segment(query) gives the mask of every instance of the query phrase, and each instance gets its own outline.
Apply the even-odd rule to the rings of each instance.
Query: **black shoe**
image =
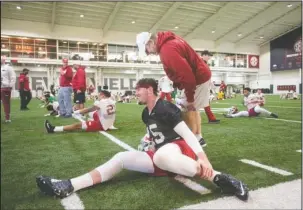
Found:
[[[200,145],[203,147],[207,146],[206,142],[203,137],[199,140]]]
[[[220,122],[220,120],[216,120],[218,119],[214,120],[209,120],[208,124],[209,123],[210,124],[219,124]]]
[[[220,187],[223,193],[236,195],[238,198],[244,201],[246,201],[248,198],[248,189],[247,187],[242,181],[238,180],[230,175],[221,173],[223,174],[219,174],[214,177],[214,183],[219,187]]]
[[[276,118],[278,118],[278,115],[274,113],[271,113],[270,116]]]
[[[51,196],[55,196],[62,199],[63,198],[67,197],[73,193],[74,189],[72,185],[70,180],[59,180],[53,179],[49,177],[43,176],[38,176],[37,178],[36,176],[36,181],[37,185],[41,192],[42,192],[47,195]]]
[[[49,121],[47,119],[44,124],[46,129],[48,133],[54,133],[54,129],[55,127],[51,125]]]

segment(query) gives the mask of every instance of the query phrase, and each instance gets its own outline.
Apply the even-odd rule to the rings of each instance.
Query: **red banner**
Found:
[[[296,91],[296,85],[278,85],[277,88],[277,90],[286,90],[287,91],[292,90]]]
[[[248,64],[249,68],[259,68],[259,55],[248,55]]]

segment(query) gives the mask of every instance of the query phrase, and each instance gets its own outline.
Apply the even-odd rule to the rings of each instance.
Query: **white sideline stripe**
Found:
[[[289,120],[284,119],[270,118],[265,118],[263,119],[274,120],[283,121],[288,122],[301,123],[303,123],[301,121]]]
[[[220,198],[206,202],[202,202],[198,204],[193,205],[185,206],[179,209],[301,209],[301,179],[290,181],[289,182],[281,183],[268,187],[264,188],[260,188],[249,192],[249,198],[247,202],[241,201],[234,196]]]
[[[64,208],[64,209],[68,210],[72,209],[77,210],[84,210],[85,208],[83,204],[83,203],[79,197],[76,193],[73,193],[73,194],[63,199],[61,199],[61,204]]]
[[[196,192],[203,195],[206,194],[211,193],[211,190],[210,190],[195,182],[191,180],[180,175],[176,175],[174,179],[179,182],[183,184],[190,189],[191,189]],[[118,139],[112,135],[104,131],[100,131],[101,135],[102,134],[121,147],[127,150],[132,151],[136,151],[136,150],[127,144]]]
[[[253,160],[243,159],[239,160],[244,163],[258,167],[275,173],[285,176],[293,175],[293,173],[280,169],[270,166],[259,163]]]
[[[110,134],[108,134],[108,133],[104,131],[100,131],[100,133],[107,137],[109,139],[113,142],[117,144],[121,147],[125,149],[125,150],[132,151],[136,151],[136,150],[127,144],[118,139]]]
[[[302,153],[302,150],[296,150],[296,152],[298,152]]]

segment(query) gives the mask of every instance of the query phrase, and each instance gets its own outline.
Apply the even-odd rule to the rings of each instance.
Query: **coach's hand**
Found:
[[[187,111],[196,111],[196,109],[194,105],[194,102],[188,102],[187,105]]]
[[[208,160],[204,159],[204,160],[199,159],[197,160],[201,167],[201,171],[202,170],[200,174],[200,177],[204,179],[210,179],[213,175],[213,170],[212,166]]]

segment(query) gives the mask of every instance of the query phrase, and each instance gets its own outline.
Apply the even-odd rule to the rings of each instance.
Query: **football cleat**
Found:
[[[203,137],[199,140],[199,144],[203,147],[207,146],[207,144]]]
[[[249,191],[247,187],[242,181],[238,180],[230,175],[221,173],[223,174],[217,174],[214,178],[214,182],[220,189],[221,187],[222,192],[226,194],[231,194],[235,195],[240,199],[244,201],[246,201],[248,198],[248,191]]]
[[[49,121],[47,119],[44,124],[47,132],[50,133],[54,133],[54,131],[55,127],[51,125]]]
[[[278,115],[274,113],[271,113],[270,116],[276,118],[278,118]]]
[[[217,119],[215,120],[209,120],[209,122],[207,123],[212,124],[219,124],[220,122],[221,121]]]
[[[37,185],[41,192],[45,194],[50,196],[54,196],[62,199],[63,198],[67,197],[73,193],[74,189],[72,185],[70,180],[59,180],[53,179],[49,177],[45,176],[38,176],[37,178],[36,176],[36,181]]]

